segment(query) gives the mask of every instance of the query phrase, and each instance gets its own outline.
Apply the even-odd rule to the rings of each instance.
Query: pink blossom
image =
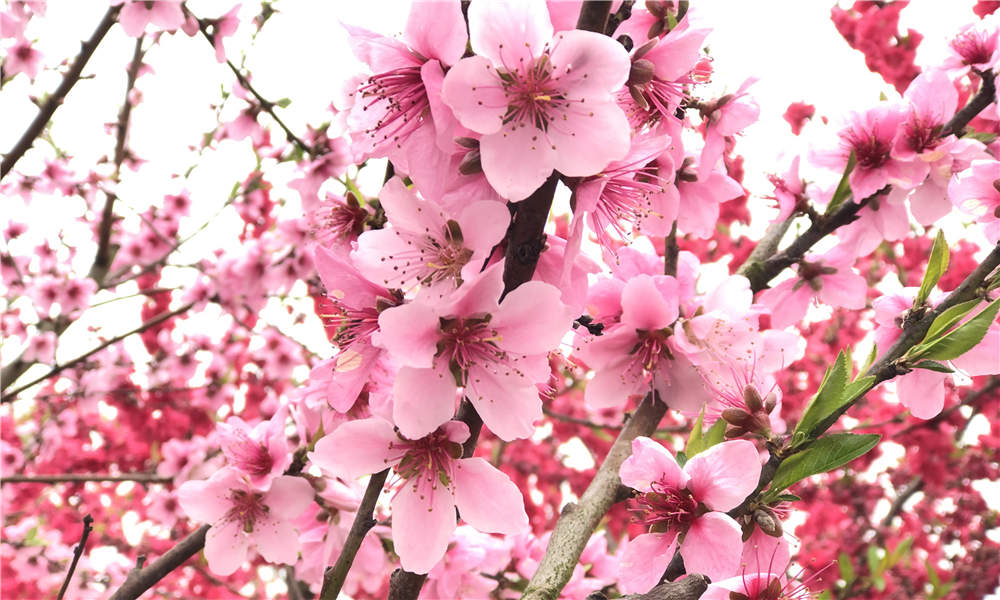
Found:
[[[961,210],[975,217],[977,222],[982,223],[987,237],[993,242],[1000,240],[1000,162],[993,160],[974,160],[970,168],[957,174],[948,186],[948,196],[952,203]]]
[[[856,220],[838,229],[836,234],[840,242],[838,251],[855,256],[864,256],[871,253],[884,241],[897,241],[905,238],[909,233],[909,219],[906,208],[905,201],[908,191],[901,188],[892,188],[887,195],[880,195],[870,199],[868,203],[858,211]]]
[[[393,419],[403,434],[414,440],[433,431],[453,416],[459,386],[465,393],[492,432],[504,440],[528,437],[534,431],[533,422],[541,417],[541,403],[536,385],[549,379],[547,353],[558,345],[574,316],[559,300],[560,290],[546,283],[531,281],[519,286],[499,302],[503,287],[501,262],[461,287],[447,304],[436,305],[414,302],[386,310],[379,316],[380,333],[377,340],[401,365],[393,389]]]
[[[483,576],[483,573],[495,573],[504,571],[510,560],[510,542],[482,533],[467,525],[460,525],[455,530],[447,552],[444,557],[428,574],[427,582],[421,590],[420,597],[429,600],[458,600],[464,598],[487,598],[497,585],[495,580]]]
[[[843,171],[852,151],[857,163],[848,178],[855,202],[860,202],[890,184],[901,184],[905,187],[912,187],[922,179],[919,169],[911,163],[900,161],[892,156],[893,144],[906,116],[901,107],[883,103],[862,113],[851,113],[846,126],[839,133],[841,151],[834,157],[816,157],[822,165]]]
[[[274,478],[279,476],[291,463],[292,458],[284,431],[286,416],[284,411],[280,410],[271,420],[261,422],[252,427],[237,416],[232,416],[224,423],[218,423],[216,427],[223,452],[230,466],[234,467],[249,478],[251,484],[258,490],[267,490]]]
[[[470,43],[477,56],[462,59],[445,76],[442,95],[462,125],[482,135],[480,146],[483,170],[491,185],[504,197],[515,202],[528,196],[543,183],[554,169],[570,177],[595,175],[610,162],[625,157],[629,147],[629,125],[623,112],[615,103],[612,95],[625,82],[629,71],[628,55],[620,44],[601,34],[573,29],[554,34],[544,3],[523,1],[515,4],[490,2],[473,3],[469,10]]]
[[[655,586],[679,546],[687,571],[703,574],[713,580],[720,580],[735,573],[742,555],[741,530],[736,521],[724,513],[740,504],[756,487],[760,465],[759,453],[751,442],[739,440],[720,443],[688,460],[683,469],[662,445],[646,437],[639,437],[632,442],[632,455],[621,465],[620,476],[623,484],[640,492],[631,508],[640,522],[650,526],[651,532],[631,539],[621,560],[619,582],[624,592],[644,592]],[[699,504],[704,504],[710,512],[699,511]]]
[[[940,148],[951,136],[942,139],[941,134],[943,127],[954,115],[958,104],[958,93],[951,81],[941,70],[924,72],[911,82],[904,95],[904,99],[909,103],[893,143],[892,154],[899,159],[910,160],[918,156],[925,163],[941,158]]]
[[[379,329],[379,316],[381,311],[401,303],[401,298],[388,290],[369,281],[348,261],[323,247],[317,247],[314,256],[317,271],[326,289],[326,297],[333,311],[323,315],[335,330],[333,340],[341,350],[325,367],[330,374],[326,397],[330,406],[339,412],[346,412],[353,406],[364,385],[370,381],[378,370],[386,368],[384,363],[387,358],[383,350],[372,343],[372,337]]]
[[[823,256],[807,255],[798,265],[792,265],[798,276],[784,281],[762,292],[757,301],[771,310],[771,322],[773,327],[782,328],[795,324],[805,316],[811,301],[815,299],[831,306],[857,310],[864,309],[866,302],[867,282],[851,268],[853,257],[840,252],[830,252]]]
[[[379,197],[391,227],[364,232],[358,239],[358,248],[352,255],[357,266],[367,277],[388,287],[408,290],[420,284],[424,294],[440,298],[480,271],[486,258],[505,233],[510,220],[510,213],[502,203],[491,200],[475,201],[469,198],[462,211],[453,218],[433,202],[424,199],[405,186],[400,178],[395,177],[384,184]]]
[[[705,124],[705,141],[699,161],[698,175],[699,179],[705,179],[715,168],[723,153],[726,138],[733,136],[758,120],[761,111],[755,100],[748,95],[747,89],[756,82],[756,78],[750,78],[745,81],[735,93],[725,95],[703,106],[701,110]]]
[[[154,2],[147,2],[143,0],[127,0],[119,13],[118,20],[129,37],[138,37],[143,34],[151,22],[162,30],[173,31],[180,27],[185,21],[180,0],[166,0]],[[111,4],[122,4],[121,0]]]
[[[676,180],[679,197],[677,212],[677,223],[679,231],[704,239],[711,237],[714,233],[719,216],[719,204],[744,195],[743,187],[736,181],[720,171],[714,171],[703,177],[693,178],[692,174],[682,168]]]
[[[949,53],[943,64],[946,68],[963,74],[972,69],[982,72],[992,69],[1000,59],[1000,35],[996,15],[989,15],[985,18],[967,25],[949,42],[948,49]]]
[[[368,65],[374,73],[357,90],[348,119],[358,151],[365,157],[371,156],[382,157],[405,146],[408,137],[421,127],[430,126],[435,132],[437,143],[443,147],[451,143],[454,119],[439,98],[445,67],[459,62],[465,50],[467,40],[466,27],[458,1],[450,1],[414,4],[410,12],[403,38],[405,43],[345,24],[353,51],[357,58]]]
[[[181,506],[188,517],[196,521],[212,524],[205,541],[205,555],[211,572],[224,576],[233,573],[246,561],[249,549],[252,544],[266,561],[275,563],[292,564],[298,559],[299,545],[298,535],[290,520],[299,516],[313,500],[313,489],[305,479],[288,476],[280,476],[274,479],[269,490],[262,493],[250,485],[236,469],[226,468],[217,472],[208,480],[189,481],[182,484],[177,493]]]
[[[220,63],[225,63],[227,59],[227,53],[225,47],[225,39],[235,34],[239,24],[238,14],[242,4],[237,4],[230,9],[227,13],[213,22],[214,26],[212,33],[212,42],[214,47],[217,60]]]
[[[417,573],[427,573],[442,559],[456,526],[455,507],[463,520],[480,531],[511,534],[528,530],[528,521],[520,491],[508,477],[481,458],[462,458],[462,443],[469,437],[469,428],[463,423],[452,420],[423,438],[411,439],[397,434],[391,423],[378,417],[347,422],[319,441],[309,458],[319,466],[352,479],[393,466],[397,490],[391,502],[393,544],[404,569]]]
[[[678,318],[677,282],[675,278],[663,275],[653,276],[642,274],[627,280],[621,292],[622,314],[620,324],[606,330],[603,335],[588,338],[577,346],[575,354],[597,372],[587,386],[584,394],[585,402],[594,409],[621,405],[630,396],[643,393],[651,388],[657,390],[666,402],[673,356],[667,342],[672,333],[670,328]]]
[[[21,39],[8,49],[6,59],[3,65],[6,77],[11,77],[19,73],[24,73],[29,79],[34,80],[41,65],[42,53],[33,47],[29,41],[25,39]]]
[[[805,193],[805,183],[799,175],[800,156],[796,156],[791,162],[785,174],[781,176],[769,175],[769,179],[775,189],[774,198],[778,204],[779,214],[775,217],[775,221],[780,222],[788,218],[808,199]]]

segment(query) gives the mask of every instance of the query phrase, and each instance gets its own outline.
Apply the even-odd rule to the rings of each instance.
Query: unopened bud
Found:
[[[721,415],[724,421],[730,424],[738,426],[745,427],[752,421],[752,415],[740,408],[727,408],[722,411]]]
[[[668,4],[661,0],[646,0],[645,4],[646,10],[656,17],[662,18],[666,16],[668,7],[672,7],[672,3]]]
[[[776,406],[778,398],[776,394],[772,392],[766,398],[764,407],[767,414],[769,414],[773,411]]]
[[[748,385],[743,390],[744,401],[748,409],[752,413],[758,413],[763,407],[763,401],[757,389],[754,386]]]
[[[649,533],[664,533],[670,530],[669,524],[659,521],[651,524],[649,528]]]
[[[482,168],[480,151],[477,149],[469,152],[462,159],[458,167],[459,172],[463,175],[470,175],[482,173]]]
[[[641,58],[632,62],[628,80],[628,85],[641,86],[646,84],[653,80],[655,70],[655,64],[648,60]]]
[[[781,537],[783,533],[782,525],[776,514],[769,508],[763,507],[755,510],[753,514],[755,523],[764,533],[772,537]]]
[[[632,58],[634,61],[640,59],[657,45],[659,41],[656,37],[646,42],[635,51]]]
[[[458,459],[462,457],[463,451],[462,445],[456,442],[447,442],[446,446],[446,450],[449,456],[455,459]]]
[[[727,439],[734,439],[742,437],[750,432],[747,428],[740,426],[729,426],[724,433],[724,437]]]
[[[477,150],[479,147],[479,140],[469,137],[459,137],[454,140],[456,144],[467,149],[472,150]]]
[[[635,86],[629,85],[627,88],[633,100],[644,110],[649,110],[649,104],[643,93],[641,89]]]
[[[997,192],[1000,193],[1000,179],[995,179],[997,180],[994,180],[992,185]]]

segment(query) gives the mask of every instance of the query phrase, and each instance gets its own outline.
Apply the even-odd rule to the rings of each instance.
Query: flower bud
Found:
[[[753,514],[754,520],[758,527],[766,534],[772,537],[781,537],[783,534],[783,529],[780,520],[770,508],[762,507],[755,510]]]
[[[763,408],[763,401],[757,389],[754,386],[748,385],[744,388],[743,394],[745,403],[750,412],[755,413],[760,412]]]
[[[639,59],[632,62],[628,80],[629,86],[642,86],[652,81],[655,71],[655,65],[650,61],[646,59]]]
[[[470,175],[482,173],[482,168],[480,152],[477,148],[476,150],[469,151],[462,159],[458,167],[459,172],[463,175]]]
[[[745,427],[749,425],[752,420],[752,415],[740,408],[727,408],[722,411],[721,416],[727,423],[738,426]]]

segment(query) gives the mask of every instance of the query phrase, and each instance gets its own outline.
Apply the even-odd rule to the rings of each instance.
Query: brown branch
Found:
[[[698,574],[692,574],[680,581],[660,583],[645,594],[634,594],[623,596],[620,600],[697,600],[707,589],[709,581],[705,576]]]
[[[64,76],[59,86],[48,98],[34,119],[11,150],[4,157],[0,166],[0,179],[6,176],[21,157],[30,148],[49,122],[57,108],[61,105],[68,93],[79,80],[85,66],[104,37],[116,21],[120,6],[110,6],[89,39],[81,44],[81,50]]]
[[[111,596],[109,600],[135,600],[173,570],[180,566],[204,547],[206,534],[211,526],[207,524],[200,527],[186,537],[146,568],[137,567],[131,571],[119,589]]]
[[[11,483],[35,483],[48,484],[94,482],[124,482],[129,481],[146,484],[151,483],[165,484],[171,482],[174,478],[156,475],[152,473],[127,473],[115,475],[111,474],[83,473],[85,474],[61,473],[63,474],[13,475],[0,478],[0,485]]]
[[[546,238],[544,231],[554,195],[559,179],[559,173],[553,172],[544,183],[527,198],[515,204],[515,209],[510,226],[506,235],[506,246],[503,279],[505,285],[501,300],[520,284],[531,280],[541,253],[545,247]]]
[[[92,528],[93,519],[89,513],[83,517],[83,528],[80,541],[74,550],[73,557],[66,576],[57,597],[57,600],[62,600],[68,588],[77,565],[85,549],[86,543]]]
[[[227,59],[226,64],[233,73],[242,87],[253,95],[263,110],[268,113],[285,134],[287,139],[311,156],[316,156],[319,152],[307,144],[290,129],[281,119],[274,110],[277,104],[266,99],[252,86],[247,78],[233,62]],[[190,16],[195,19],[204,38],[214,47],[213,34],[208,31],[212,20],[198,18],[185,7],[185,11]]]
[[[766,236],[759,244],[767,244],[766,248],[758,252],[756,248],[738,272],[750,279],[752,291],[756,293],[766,288],[769,282],[779,273],[802,258],[806,252],[821,239],[838,228],[856,220],[858,213],[872,197],[868,197],[859,202],[854,202],[849,199],[832,215],[813,220],[811,226],[785,250],[775,254],[781,236],[777,235],[778,229],[773,225],[767,234],[774,234],[777,238]],[[991,71],[982,74],[983,84],[975,97],[945,125],[940,135],[942,137],[959,132],[980,112],[996,100],[996,91]]]
[[[620,485],[619,470],[622,463],[631,453],[631,443],[636,437],[651,435],[666,412],[666,405],[650,393],[643,400],[623,428],[591,482],[576,504],[569,504],[563,510],[552,534],[545,554],[522,597],[529,600],[555,600],[570,578],[582,552],[594,531],[613,503]]]
[[[371,476],[352,525],[336,563],[325,571],[322,587],[319,598],[323,600],[336,600],[351,568],[355,557],[365,536],[376,523],[373,517],[375,505],[389,472],[389,468]]]
[[[132,335],[141,333],[189,310],[194,306],[195,302],[189,302],[176,309],[159,315],[145,322],[138,327],[128,332],[112,337],[89,351],[51,369],[46,373],[8,393],[3,394],[0,398],[0,403],[10,402],[21,392],[57,375],[66,369],[82,362],[94,354]]]

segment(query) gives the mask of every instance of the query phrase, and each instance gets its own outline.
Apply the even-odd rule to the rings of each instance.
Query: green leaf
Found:
[[[872,347],[866,359],[864,364],[859,372],[863,373],[867,372],[869,368],[873,365],[877,357],[877,351],[878,353],[877,345],[873,343]]]
[[[695,455],[703,449],[703,424],[705,409],[704,406],[692,426],[692,429],[684,450],[685,455],[689,457]]]
[[[849,556],[845,552],[841,551],[838,557],[838,562],[841,578],[845,580],[846,585],[850,585],[855,580],[856,576],[854,569]]]
[[[857,160],[853,150],[850,155],[844,172],[825,212],[826,216],[832,215],[844,203],[851,193],[849,178],[856,164]]]
[[[913,537],[907,537],[900,542],[887,556],[888,561],[887,566],[891,568],[893,566],[899,563],[902,559],[908,555],[913,542]]]
[[[953,369],[942,363],[930,360],[926,360],[912,366],[916,368],[928,370],[944,373],[954,373]]]
[[[994,133],[986,132],[971,131],[963,136],[963,138],[974,139],[983,143],[987,145],[991,143],[996,140],[998,136]]]
[[[880,549],[873,545],[868,547],[866,553],[866,558],[870,574],[873,576],[877,576],[882,572],[881,565],[881,558],[879,554],[879,550]]]
[[[776,499],[779,501],[787,502],[791,502],[800,501],[802,498],[794,494],[788,493],[779,494]]]
[[[949,262],[949,252],[943,232],[939,230],[932,247],[930,256],[922,283],[914,303],[915,308],[924,305],[931,292],[947,269]]]
[[[290,105],[292,101],[289,98],[285,97],[287,98],[282,98],[276,101],[275,104],[280,107],[282,108],[286,108]]]
[[[842,395],[850,380],[850,367],[847,354],[841,350],[833,366],[827,369],[816,396],[812,399],[805,409],[795,431],[808,433],[816,425],[839,408]]]
[[[881,436],[877,434],[864,434],[836,433],[821,437],[804,450],[785,459],[779,466],[771,483],[770,490],[783,490],[809,476],[830,471],[843,465],[868,452],[879,442]]]
[[[676,460],[679,466],[683,467],[688,460],[687,454],[683,451],[679,451],[676,455]]]
[[[980,343],[985,336],[990,326],[995,320],[1000,309],[1000,299],[993,301],[982,311],[974,317],[953,330],[929,343],[920,344],[920,349],[913,358],[921,358],[937,360],[951,360],[964,354]]]
[[[935,318],[921,343],[925,343],[932,340],[941,334],[949,330],[981,302],[979,299],[974,299],[953,306],[947,309]]]

